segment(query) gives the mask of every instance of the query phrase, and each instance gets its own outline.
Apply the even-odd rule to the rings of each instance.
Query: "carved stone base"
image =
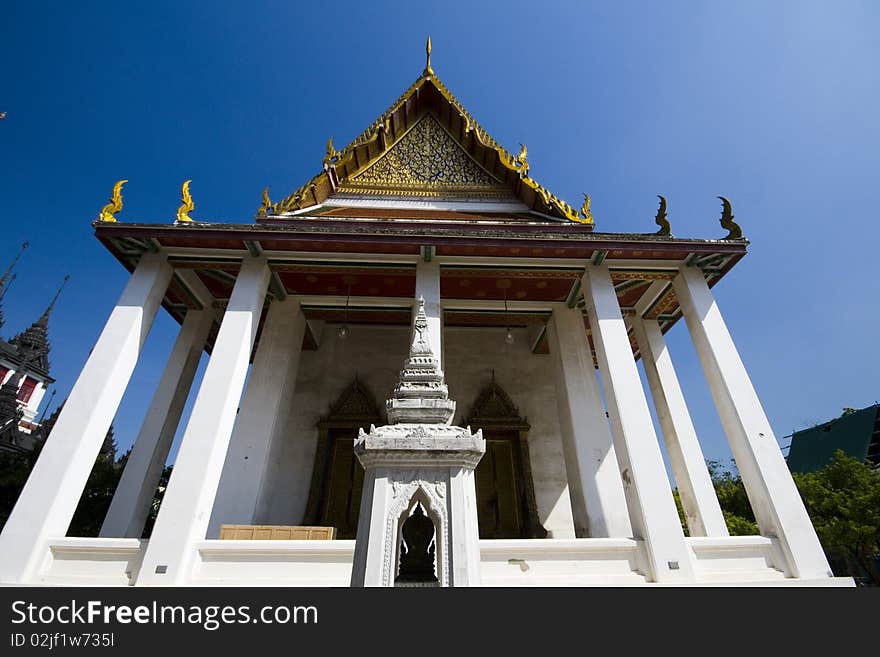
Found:
[[[485,443],[480,432],[473,434],[470,430],[446,425],[398,425],[372,427],[369,434],[361,433],[353,449],[366,470],[351,581],[352,586],[394,586],[399,560],[402,525],[416,504],[420,502],[435,528],[437,577],[441,586],[474,586],[480,583],[478,533],[474,468],[485,451]]]

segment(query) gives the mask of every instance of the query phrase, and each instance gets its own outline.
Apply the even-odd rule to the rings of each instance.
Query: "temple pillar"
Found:
[[[191,310],[187,312],[137,437],[134,443],[100,531],[100,537],[127,537],[140,538],[186,402],[215,314],[213,310]]]
[[[555,364],[556,394],[570,497],[578,536],[603,537],[630,537],[632,533],[612,439],[598,384],[581,311],[560,306],[553,309],[553,316],[548,325],[548,335]]]
[[[787,561],[786,575],[802,578],[825,577],[832,575],[822,548],[757,395],[703,274],[698,268],[682,266],[674,281],[674,288],[708,383],[761,533],[778,540]]]
[[[435,260],[426,262],[420,259],[416,267],[416,280],[415,299],[423,298],[425,314],[428,322],[428,333],[434,353],[440,362],[441,369],[444,365],[443,344],[443,327],[440,290],[440,264]],[[415,310],[412,317],[415,318]]]
[[[634,536],[645,543],[647,562],[647,578],[653,582],[686,583],[694,580],[693,567],[671,491],[659,446],[617,297],[607,265],[587,265],[583,281],[584,294],[613,432],[615,451],[619,466]]]
[[[249,361],[264,303],[270,272],[264,257],[246,257],[241,266],[183,437],[172,474],[144,558],[137,581],[137,585],[180,585],[186,581],[191,571],[195,543],[205,538],[248,368]]]
[[[655,406],[674,477],[678,488],[690,536],[728,536],[729,534],[705,460],[667,348],[657,320],[634,317],[627,320],[634,332]]]
[[[208,529],[208,537],[218,537],[221,524],[253,524],[270,460],[278,457],[277,453],[287,428],[288,419],[292,412],[296,380],[305,328],[305,318],[296,298],[288,297],[282,301],[274,301],[269,307],[240,410],[236,419]]]
[[[0,583],[24,583],[44,558],[47,539],[65,535],[98,453],[118,407],[172,275],[172,269],[164,253],[143,254],[80,373],[0,536]]]

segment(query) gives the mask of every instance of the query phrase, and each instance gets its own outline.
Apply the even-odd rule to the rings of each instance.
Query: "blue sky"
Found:
[[[667,196],[674,235],[682,237],[721,237],[719,195],[728,196],[751,247],[749,254],[714,291],[778,438],[806,425],[838,415],[844,406],[863,407],[879,399],[877,219],[880,164],[880,41],[876,37],[880,7],[877,2],[754,2],[478,3],[295,3],[252,0],[248,2],[5,2],[0,30],[0,110],[9,114],[0,124],[2,245],[0,263],[5,268],[20,241],[31,243],[4,306],[6,339],[36,320],[66,272],[73,276],[51,320],[52,373],[58,379],[56,402],[65,397],[127,279],[123,268],[95,241],[90,224],[119,178],[128,178],[121,221],[173,222],[182,180],[191,179],[197,220],[250,222],[266,184],[278,198],[318,172],[328,136],[340,147],[358,134],[414,80],[424,67],[424,37],[432,35],[434,71],[493,136],[510,150],[525,142],[534,177],[574,205],[590,192],[598,231],[652,232],[657,193]],[[729,452],[685,326],[680,322],[667,337],[707,458],[728,458]],[[161,313],[115,420],[117,440],[124,449],[134,438],[174,338],[175,323]]]

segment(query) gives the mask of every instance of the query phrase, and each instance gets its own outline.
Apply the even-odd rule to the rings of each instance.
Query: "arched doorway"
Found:
[[[519,413],[508,394],[497,384],[493,371],[491,380],[478,396],[467,419],[461,423],[474,429],[482,429],[486,445],[486,452],[475,471],[479,532],[481,538],[545,538],[548,534],[538,519],[526,437],[531,426]]]
[[[359,510],[365,472],[352,451],[359,428],[368,428],[372,424],[379,425],[383,422],[373,398],[356,376],[353,382],[342,393],[325,418],[318,422],[319,435],[309,495],[304,522],[309,525],[334,526],[337,530],[336,536],[340,539],[352,539],[356,537]]]

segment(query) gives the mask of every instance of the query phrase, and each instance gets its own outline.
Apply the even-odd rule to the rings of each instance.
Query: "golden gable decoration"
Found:
[[[396,193],[427,190],[454,191],[466,188],[472,192],[474,186],[482,190],[501,189],[501,183],[476,163],[456,142],[431,114],[427,114],[374,163],[353,177],[344,189],[365,189],[372,192],[392,191]]]
[[[514,196],[535,212],[581,224],[590,231],[594,224],[592,215],[583,216],[573,207],[532,178],[525,145],[516,156],[504,148],[483,128],[442,83],[431,66],[429,48],[424,72],[393,104],[362,133],[341,150],[337,150],[330,139],[322,163],[322,170],[310,180],[277,202],[267,204],[265,198],[257,214],[257,221],[274,221],[287,215],[319,206],[337,192],[349,192],[390,194],[391,181],[380,173],[390,174],[406,181],[397,186],[396,193],[411,196],[438,196],[450,194],[457,184],[463,192],[480,197]],[[396,147],[412,128],[418,125],[431,112],[434,122],[462,152],[440,167],[432,169],[432,156],[413,159],[413,151],[396,163],[391,159],[368,174],[367,170],[383,160],[388,151]],[[490,180],[488,184],[469,182],[462,185],[454,180],[485,180],[486,175]],[[421,128],[434,131],[426,125]]]

